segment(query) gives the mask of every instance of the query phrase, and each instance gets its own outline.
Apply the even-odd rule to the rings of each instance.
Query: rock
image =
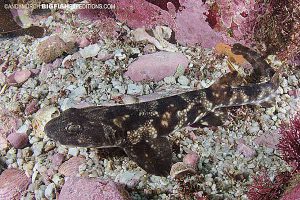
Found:
[[[84,157],[80,156],[76,157],[73,157],[66,161],[59,167],[58,171],[65,176],[72,177],[70,176],[75,176],[79,173],[79,169],[80,165],[84,164],[86,160]]]
[[[28,135],[26,133],[22,133],[12,132],[12,133],[8,135],[7,139],[12,145],[14,147],[17,149],[21,149],[25,147],[27,145],[29,140],[28,139]]]
[[[15,85],[23,83],[28,80],[31,75],[31,71],[29,70],[20,70],[22,71],[17,71],[7,77],[7,81],[8,85]]]
[[[0,150],[4,150],[4,149],[8,148],[8,143],[5,137],[3,137],[0,133]]]
[[[34,135],[37,137],[43,138],[45,134],[44,132],[44,128],[47,122],[51,120],[53,118],[59,115],[59,110],[55,107],[47,106],[49,107],[44,107],[37,111],[34,115],[34,117],[32,121],[32,126],[34,130]]]
[[[97,55],[100,50],[100,48],[98,44],[94,44],[90,45],[84,48],[79,50],[80,55],[84,58],[94,57],[97,56]]]
[[[184,163],[190,166],[195,169],[197,169],[198,162],[200,158],[198,154],[194,152],[192,152],[188,153],[188,154],[184,156],[183,160],[183,164]]]
[[[87,178],[75,177],[71,177],[67,179],[66,179],[65,183],[62,188],[58,199],[69,200],[92,199],[115,200],[129,200],[130,198],[128,192],[122,187],[110,180],[104,180],[97,178]]]
[[[48,63],[53,61],[57,58],[61,56],[64,52],[69,52],[73,49],[74,45],[74,43],[70,42],[66,43],[58,36],[56,35],[52,35],[54,36],[51,36],[39,43],[36,50],[36,53],[39,58],[42,62]]]
[[[71,147],[70,149],[69,147],[68,154],[73,156],[77,156],[79,152],[79,149],[76,147]]]
[[[29,184],[30,180],[25,174],[24,172],[18,169],[5,169],[0,176],[0,199],[20,199],[22,194],[27,188]]]
[[[154,81],[159,81],[165,78],[166,77],[174,75],[176,71],[178,66],[181,65],[185,68],[187,68],[189,62],[187,58],[184,54],[177,52],[156,52],[156,53],[144,55],[141,56],[135,61],[128,66],[128,70],[125,74],[125,76],[127,76],[133,80],[135,81],[150,80],[154,79]]]

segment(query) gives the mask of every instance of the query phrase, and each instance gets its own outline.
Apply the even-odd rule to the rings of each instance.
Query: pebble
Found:
[[[116,176],[115,181],[115,182],[123,184],[130,188],[134,188],[140,181],[141,177],[146,173],[138,171],[137,172],[127,171],[126,172],[120,173]]]
[[[33,143],[32,148],[34,155],[37,156],[41,155],[42,151],[43,151],[44,143],[45,142],[40,141],[42,142],[39,142]]]
[[[51,183],[46,187],[45,192],[45,197],[49,199],[53,199],[54,197],[55,188],[55,184],[53,183]]]
[[[166,82],[168,84],[175,84],[176,82],[176,80],[174,76],[169,76],[164,78],[164,82]]]
[[[128,83],[127,94],[131,95],[135,95],[139,94],[141,95],[143,91],[143,85],[129,84]]]
[[[86,46],[86,47],[79,50],[80,55],[84,58],[88,58],[97,56],[97,55],[101,48],[100,47],[98,44],[91,44],[93,45]]]
[[[187,86],[190,82],[190,80],[185,76],[179,76],[177,80],[178,82],[179,83],[184,86]]]
[[[68,153],[69,154],[73,156],[77,156],[79,153],[79,151],[77,147],[71,147],[73,148],[69,148]]]
[[[69,96],[69,98],[73,99],[77,97],[84,97],[82,96],[86,95],[86,90],[84,86],[80,86],[76,88],[77,89],[72,90]]]

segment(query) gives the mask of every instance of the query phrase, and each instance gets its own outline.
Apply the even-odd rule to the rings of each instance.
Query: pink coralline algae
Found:
[[[206,20],[207,18],[205,14],[208,12],[207,6],[202,3],[201,1],[197,0],[191,0],[189,1],[181,1],[184,9],[176,14],[176,20],[175,18],[176,23],[175,36],[178,42],[183,45],[194,45],[198,44],[205,48],[210,48],[214,47],[218,43],[223,41],[223,40],[220,34],[215,31],[211,28]]]
[[[283,197],[279,200],[299,200],[300,198],[300,184],[297,185],[289,191],[284,194]]]
[[[115,12],[116,18],[120,21],[124,22],[130,27],[134,29],[137,28],[143,27],[148,28],[152,28],[156,26],[157,25],[167,25],[172,28],[175,26],[174,21],[172,17],[167,11],[163,10],[157,6],[148,2],[144,0],[111,0],[108,2],[115,3],[117,7],[117,9],[113,12]]]
[[[244,39],[245,35],[250,34],[252,34],[254,30],[253,29],[256,21],[257,13],[261,9],[258,5],[255,0],[246,1],[226,0],[217,0],[216,3],[217,3],[219,8],[220,8],[220,20],[224,27],[228,29],[231,29],[233,36],[237,39]]]
[[[282,155],[282,159],[286,161],[288,163],[296,167],[297,171],[298,170],[300,169],[300,115],[298,112],[290,122],[289,125],[285,124],[281,126],[280,131],[281,137],[278,145],[277,145]]]
[[[78,10],[79,17],[82,18],[92,20],[112,18],[115,18],[120,21],[126,23],[129,27],[133,29],[143,27],[148,28],[152,28],[158,25],[167,25],[174,28],[174,21],[171,15],[167,11],[160,8],[160,7],[145,0],[90,0],[91,3],[99,3],[115,5],[115,9],[111,9],[108,11],[104,9],[99,10],[95,9],[83,10]]]
[[[154,79],[156,81],[162,80],[165,77],[174,75],[178,66],[180,65],[184,68],[187,68],[189,62],[186,56],[185,57],[182,53],[172,52],[156,52],[158,53],[149,54],[140,56],[138,59],[129,65],[128,70],[125,74],[127,76],[133,80],[135,81],[150,80]]]
[[[127,24],[130,28],[134,29],[143,27],[149,29],[159,25],[165,25],[170,27],[175,33],[176,38],[180,44],[196,45],[197,44],[207,48],[211,48],[217,43],[223,41],[221,35],[210,27],[205,14],[208,12],[208,7],[202,1],[194,0],[189,1],[181,0],[167,1],[125,0],[89,0],[93,3],[109,3],[115,5],[116,9],[111,9],[112,13],[103,12],[102,10],[83,10],[79,12],[82,17],[83,13],[89,20],[99,19],[103,20],[109,18],[114,18],[122,22]]]
[[[252,184],[249,188],[247,195],[248,199],[251,200],[266,200],[277,199],[283,194],[285,186],[287,185],[289,180],[290,180],[291,176],[289,172],[283,172],[279,174],[275,177],[273,181],[272,181],[265,171],[262,174],[253,178],[254,179]]]
[[[104,180],[97,178],[85,178],[75,177],[71,177],[67,179],[66,179],[65,183],[63,186],[59,196],[59,200],[79,200],[83,199],[88,200],[93,200],[97,199],[106,200],[128,200],[130,199],[129,195],[125,189],[112,181],[108,180]]]

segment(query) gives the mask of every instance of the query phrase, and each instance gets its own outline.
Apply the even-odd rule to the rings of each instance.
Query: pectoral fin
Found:
[[[273,97],[269,99],[258,104],[262,107],[269,108],[275,106],[276,104],[276,99],[277,98]]]
[[[127,143],[127,144],[122,146],[128,157],[134,161],[142,168],[147,172],[159,176],[165,176],[169,175],[170,169],[171,168],[172,154],[171,144],[166,137],[158,137],[158,138],[146,140],[141,141],[136,144]]]
[[[225,115],[222,111],[219,111],[215,112],[208,112],[206,115],[196,122],[190,125],[192,127],[196,128],[200,127],[215,126],[219,126],[223,125],[224,121]]]

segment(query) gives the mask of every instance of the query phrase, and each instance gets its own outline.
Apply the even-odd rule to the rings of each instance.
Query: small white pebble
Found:
[[[45,192],[45,197],[49,199],[53,199],[53,195],[55,190],[55,184],[53,183],[51,183],[46,187]]]
[[[77,156],[79,152],[78,148],[76,147],[71,147],[70,149],[69,147],[68,154],[69,154],[73,156]]]

